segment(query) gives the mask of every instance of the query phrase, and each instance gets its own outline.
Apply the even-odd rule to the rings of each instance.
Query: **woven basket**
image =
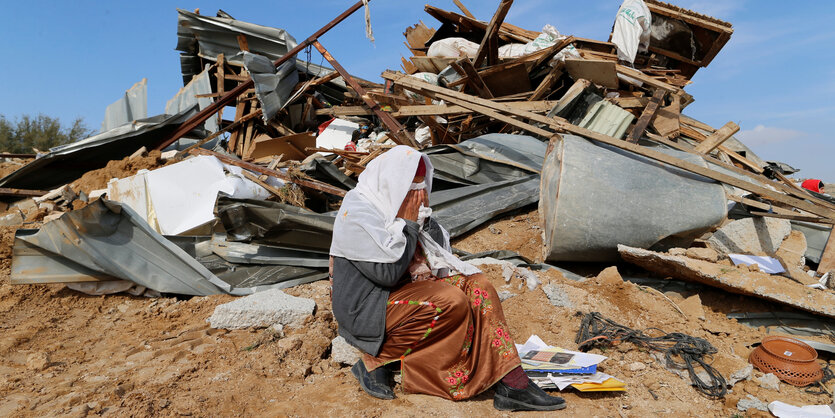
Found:
[[[807,386],[820,380],[823,376],[823,370],[817,362],[817,353],[814,348],[794,338],[774,336],[764,338],[761,344],[750,354],[749,361],[759,370],[765,373],[773,373],[781,380],[792,385],[801,387]]]

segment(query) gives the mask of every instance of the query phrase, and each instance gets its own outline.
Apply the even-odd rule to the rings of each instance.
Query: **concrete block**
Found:
[[[745,218],[728,223],[715,232],[708,241],[711,248],[724,255],[735,253],[774,256],[786,237],[791,233],[791,224],[788,220],[773,218]]]
[[[361,351],[351,345],[341,336],[338,336],[332,340],[331,351],[331,358],[334,362],[346,365],[353,365],[360,359],[362,354]]]
[[[312,315],[316,304],[312,299],[301,298],[288,295],[278,289],[271,289],[238,299],[228,303],[217,306],[208,321],[213,328],[235,329],[254,328],[263,328],[278,324],[285,326],[299,326],[307,315]]]

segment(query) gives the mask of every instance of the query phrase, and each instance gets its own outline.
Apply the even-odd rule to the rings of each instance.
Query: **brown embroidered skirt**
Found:
[[[386,336],[380,353],[376,358],[367,354],[362,358],[368,370],[396,361],[401,361],[402,385],[406,391],[433,395],[459,400],[475,396],[489,388],[521,363],[510,335],[498,296],[486,276],[477,274],[470,276],[457,275],[435,281],[424,281],[409,283],[390,293],[386,315]]]

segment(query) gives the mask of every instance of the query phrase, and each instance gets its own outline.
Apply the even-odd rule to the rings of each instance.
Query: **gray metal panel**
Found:
[[[530,175],[523,178],[493,183],[470,186],[441,191],[432,193],[430,197],[430,205],[433,211],[432,217],[447,230],[452,238],[467,232],[501,214],[535,203],[540,199],[538,191],[540,180],[538,175]]]
[[[262,109],[262,118],[266,123],[273,118],[286,104],[299,80],[294,58],[286,62],[276,69],[271,60],[261,55],[248,52],[243,52],[245,66],[254,82],[256,94]]]
[[[59,283],[95,282],[116,279],[111,276],[85,267],[59,255],[46,251],[23,240],[19,237],[31,235],[38,230],[30,230],[18,229],[16,233],[13,249],[10,279],[10,284],[36,284]]]
[[[208,97],[197,98],[196,95],[204,95],[211,94],[213,91],[208,69],[211,67],[207,64],[203,71],[193,77],[186,86],[180,89],[175,96],[166,103],[165,110],[166,114],[176,114],[182,111],[190,109],[197,105],[201,110],[210,105],[214,101]],[[205,129],[209,132],[216,132],[218,129],[218,116],[213,114],[204,124]]]
[[[547,158],[542,173],[540,215],[544,220],[544,254],[549,261],[613,261],[618,259],[617,245],[621,244],[647,249],[670,237],[693,240],[725,219],[727,209],[724,189],[721,185],[709,179],[609,146],[571,135],[565,135]],[[660,151],[703,166],[707,166],[703,159],[693,154],[659,148]]]
[[[82,209],[67,213],[60,218],[44,225],[37,234],[17,237],[34,246],[55,254],[59,254],[73,262],[93,270],[102,272],[116,278],[125,279],[160,292],[193,295],[208,295],[232,291],[230,287],[221,281],[208,270],[181,249],[154,231],[150,226],[128,207],[115,202],[99,199]]]
[[[541,171],[547,144],[533,137],[521,135],[499,134],[488,134],[453,145],[440,145],[423,150],[430,158],[435,169],[434,177],[449,182],[466,185],[491,183],[524,178]]]
[[[805,255],[806,259],[815,263],[820,263],[821,258],[832,229],[831,226],[820,224],[797,221],[791,221],[792,229],[802,232],[806,236],[807,248]]]
[[[112,129],[132,122],[136,120],[147,118],[147,80],[143,78],[140,82],[138,82],[125,92],[124,96],[115,102],[106,107],[104,120],[102,122],[101,132],[106,132]]]

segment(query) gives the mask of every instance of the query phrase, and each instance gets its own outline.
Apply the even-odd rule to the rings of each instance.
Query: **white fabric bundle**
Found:
[[[638,51],[647,49],[650,41],[651,13],[643,0],[625,0],[620,7],[616,17],[612,35],[611,42],[616,45],[619,58],[633,64]]]

